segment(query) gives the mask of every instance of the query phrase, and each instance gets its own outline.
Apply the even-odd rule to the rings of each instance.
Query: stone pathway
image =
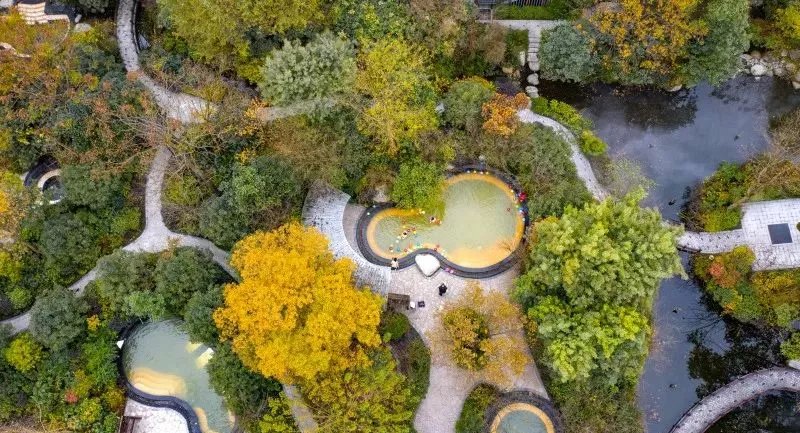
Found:
[[[441,271],[428,279],[414,266],[393,272],[390,289],[391,293],[408,294],[413,302],[424,301],[426,307],[405,311],[411,323],[432,351],[432,362],[429,388],[415,415],[414,426],[419,433],[453,433],[464,402],[473,388],[479,384],[487,382],[482,376],[459,368],[451,364],[446,354],[435,353],[435,346],[430,345],[428,334],[438,323],[437,313],[450,301],[458,299],[472,280],[460,277]],[[505,391],[520,390],[529,390],[545,398],[548,396],[533,359],[528,352],[521,329],[515,336],[520,342],[520,346],[525,348],[529,360],[522,374],[513,379],[513,385],[494,384]],[[506,293],[514,286],[514,282],[519,273],[519,268],[515,267],[499,275],[479,281],[484,290],[499,291]],[[444,282],[448,288],[446,295],[442,297],[438,296],[437,287]]]
[[[539,76],[540,64],[538,54],[541,41],[542,31],[556,27],[567,22],[562,20],[494,20],[482,22],[490,23],[517,30],[527,30],[529,43],[526,59],[529,69],[533,72],[528,78],[528,82],[532,85],[525,89],[530,97],[538,97],[538,90],[536,86],[539,84]]]
[[[135,13],[137,0],[119,0],[116,19],[116,31],[120,55],[127,71],[135,77],[151,94],[166,116],[182,123],[202,122],[204,117],[215,108],[213,104],[200,98],[186,94],[172,92],[157,83],[141,71],[138,53],[138,47],[135,41]]]
[[[726,385],[703,399],[690,409],[672,429],[670,433],[703,433],[726,414],[750,400],[768,392],[781,390],[786,391],[800,392],[800,371],[790,368],[773,368],[755,372],[742,377]]]
[[[356,265],[355,278],[359,285],[369,286],[373,291],[386,295],[390,286],[391,276],[389,268],[373,264],[365,259],[350,242],[347,238],[355,239],[355,231],[349,237],[344,230],[345,213],[348,208],[350,196],[321,182],[317,182],[310,189],[305,201],[302,213],[302,220],[305,225],[314,227],[321,231],[329,240],[329,248],[337,258],[350,258]],[[348,214],[348,226],[355,230],[357,216],[350,210]]]

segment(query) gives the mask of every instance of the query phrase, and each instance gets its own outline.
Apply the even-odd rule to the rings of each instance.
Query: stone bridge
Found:
[[[755,372],[741,377],[720,388],[700,401],[685,414],[672,429],[670,433],[703,433],[726,414],[747,402],[761,395],[774,391],[785,391],[800,392],[800,370],[776,367]]]

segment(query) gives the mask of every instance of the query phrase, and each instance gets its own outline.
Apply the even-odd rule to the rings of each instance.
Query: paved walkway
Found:
[[[425,307],[406,312],[412,325],[421,335],[427,346],[431,348],[427,335],[437,323],[437,314],[447,302],[460,297],[470,280],[441,271],[427,279],[415,266],[392,272],[388,268],[370,263],[358,251],[354,244],[356,224],[365,208],[349,203],[349,195],[318,182],[310,191],[303,210],[304,223],[319,228],[328,238],[332,249],[338,257],[347,257],[358,264],[357,279],[383,295],[389,292],[409,295],[414,302],[425,301]],[[458,368],[451,364],[445,354],[432,353],[432,364],[428,391],[415,416],[414,425],[418,433],[453,433],[465,399],[474,387],[488,381],[480,375]],[[547,398],[547,394],[532,357],[527,353],[529,361],[522,374],[514,378],[511,386],[494,384],[505,390],[529,390]],[[483,289],[508,292],[513,286],[519,271],[516,267],[494,277],[480,280]],[[437,287],[443,282],[449,287],[446,297],[438,296]],[[522,330],[515,335],[521,347],[527,348]]]
[[[188,432],[188,425],[186,419],[177,411],[167,408],[163,408],[148,406],[129,399],[126,404],[124,412],[124,416],[132,416],[141,417],[141,420],[137,422],[132,433],[151,433],[174,432]]]
[[[482,22],[490,23],[517,30],[527,30],[529,42],[528,49],[526,57],[529,69],[533,72],[534,77],[532,84],[535,90],[539,79],[538,71],[540,70],[540,64],[538,56],[541,41],[542,31],[556,27],[567,22],[562,20],[494,20]],[[538,97],[538,89],[529,95],[533,97]]]
[[[357,265],[355,277],[358,284],[370,287],[373,291],[386,295],[389,289],[391,278],[389,267],[376,265],[366,260],[349,241],[344,229],[345,219],[345,213],[348,208],[350,196],[321,182],[317,182],[311,187],[306,198],[302,213],[302,220],[305,225],[314,227],[321,231],[329,240],[329,247],[336,258],[349,258]],[[348,226],[355,230],[357,216],[351,210],[348,214]],[[351,239],[355,239],[355,232],[351,232]]]
[[[454,366],[445,354],[435,352],[436,347],[429,344],[428,334],[438,323],[437,313],[442,310],[447,303],[460,297],[471,280],[440,271],[428,279],[414,266],[413,266],[393,273],[390,292],[409,295],[414,302],[425,301],[425,307],[405,312],[412,324],[432,351],[432,361],[429,389],[415,416],[414,425],[418,433],[453,433],[464,402],[473,388],[481,383],[491,383],[480,375]],[[529,390],[545,398],[549,397],[534,361],[527,349],[521,329],[515,336],[518,340],[519,346],[525,348],[528,362],[522,374],[514,378],[510,386],[498,383],[493,384],[506,391],[519,390]],[[495,277],[479,280],[483,289],[507,293],[514,286],[514,282],[519,273],[519,268],[515,267]],[[438,296],[438,286],[443,283],[449,288],[445,297]]]
[[[759,396],[772,391],[787,391],[800,392],[800,371],[790,368],[773,368],[755,372],[742,377],[726,385],[700,401],[693,408],[689,410],[673,428],[670,433],[703,433],[727,413],[749,401]]]

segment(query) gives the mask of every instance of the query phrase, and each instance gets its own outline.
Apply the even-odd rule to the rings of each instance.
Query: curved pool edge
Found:
[[[490,266],[479,268],[473,268],[461,266],[452,262],[435,250],[427,248],[420,248],[398,259],[399,269],[405,269],[415,264],[415,257],[420,254],[430,254],[437,258],[442,264],[441,270],[463,278],[484,279],[498,275],[510,269],[522,259],[527,241],[526,230],[530,222],[527,201],[520,203],[523,211],[523,231],[522,236],[515,250],[502,260]],[[370,205],[361,215],[356,225],[356,241],[359,252],[365,259],[374,264],[387,267],[391,266],[391,260],[381,256],[374,252],[370,246],[367,234],[371,220],[382,210],[389,209],[396,206],[392,203]],[[478,164],[467,164],[447,171],[447,177],[475,171],[487,173],[499,179],[512,189],[515,195],[519,195],[522,191],[522,187],[514,177],[502,171]]]
[[[484,415],[485,419],[484,433],[492,433],[492,424],[499,413],[507,406],[517,403],[521,403],[528,404],[537,408],[543,412],[549,419],[553,426],[555,433],[565,433],[565,428],[561,414],[552,402],[531,390],[515,390],[502,393],[487,409]]]
[[[159,396],[150,394],[140,390],[133,385],[129,380],[123,364],[123,343],[122,347],[118,348],[117,364],[120,380],[124,382],[125,396],[141,404],[156,408],[165,408],[173,410],[177,412],[186,420],[189,433],[204,433],[200,427],[199,419],[195,411],[189,403],[179,398],[171,396]],[[118,335],[118,340],[126,341],[130,335],[137,327],[150,323],[146,321],[137,321],[126,326]],[[236,431],[235,427],[232,431]]]

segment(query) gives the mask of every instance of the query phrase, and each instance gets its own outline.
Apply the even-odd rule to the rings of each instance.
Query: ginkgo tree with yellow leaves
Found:
[[[329,250],[326,238],[317,229],[304,227],[297,223],[289,223],[270,232],[257,232],[236,243],[230,262],[240,275],[240,282],[224,287],[224,305],[215,311],[214,318],[222,339],[231,341],[233,349],[247,367],[266,376],[275,378],[285,383],[295,383],[316,378],[320,374],[369,364],[367,351],[380,345],[381,339],[377,331],[382,304],[382,299],[367,288],[357,288],[353,278],[354,264],[348,259],[335,259]]]

